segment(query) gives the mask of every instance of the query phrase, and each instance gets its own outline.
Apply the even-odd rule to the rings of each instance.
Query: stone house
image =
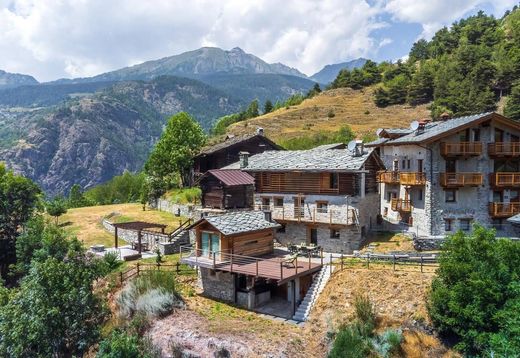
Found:
[[[181,250],[181,262],[199,268],[199,283],[205,295],[216,299],[233,303],[253,310],[275,302],[281,316],[290,317],[294,314],[297,305],[306,294],[316,273],[321,270],[322,265],[305,258],[287,263],[283,253],[278,254],[274,248],[275,230],[281,227],[262,211],[240,211],[205,217],[192,224],[190,228],[194,234],[194,249]]]
[[[310,150],[288,151],[267,151],[250,157],[244,152],[239,162],[225,168],[240,168],[255,177],[255,209],[271,212],[272,218],[282,226],[277,229],[277,240],[284,245],[305,243],[321,246],[326,252],[351,253],[359,248],[366,234],[375,225],[379,211],[379,197],[377,191],[377,172],[385,167],[373,149],[367,150],[359,140],[354,150],[346,149],[342,146],[334,145],[321,146]]]
[[[460,230],[471,231],[472,221],[497,229],[499,235],[504,236],[514,235],[511,225],[506,219],[520,212],[520,124],[496,113],[484,113],[451,119],[446,115],[439,121],[424,120],[413,123],[409,129],[378,129],[379,139],[365,146],[375,148],[388,170],[378,175],[381,213],[387,227],[404,227],[420,236],[442,236]]]

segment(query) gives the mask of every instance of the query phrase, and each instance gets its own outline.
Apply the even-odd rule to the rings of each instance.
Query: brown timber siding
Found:
[[[370,157],[365,163],[365,170],[370,171],[365,176],[365,193],[372,193],[377,192],[378,187],[377,180],[377,172],[382,169],[377,161],[374,156],[370,156]]]
[[[254,233],[250,233],[246,234],[240,236],[228,237],[223,238],[223,240],[228,240],[233,243],[233,254],[247,256],[259,256],[269,254],[273,252],[274,248],[274,239],[273,230],[270,229]]]
[[[256,184],[256,191],[260,193],[288,193],[319,194],[342,194],[355,195],[356,191],[356,182],[355,177],[359,174],[347,173],[339,173],[338,182],[338,188],[329,188],[330,178],[329,180],[330,173],[326,172],[318,173],[310,173],[290,172],[282,173],[262,172],[253,174]]]

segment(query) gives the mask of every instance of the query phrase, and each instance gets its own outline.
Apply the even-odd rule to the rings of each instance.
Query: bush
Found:
[[[444,245],[444,250],[440,255],[438,274],[432,283],[428,304],[428,310],[434,324],[441,333],[458,340],[456,348],[470,355],[480,355],[489,350],[499,350],[516,346],[517,352],[520,351],[519,333],[520,289],[519,279],[520,275],[520,242],[496,238],[494,230],[488,230],[475,224],[472,235],[460,232],[448,237]],[[504,348],[500,342],[508,342]]]
[[[171,313],[175,307],[182,307],[183,303],[177,294],[175,288],[175,283],[173,275],[169,272],[157,271],[149,271],[125,285],[117,298],[117,302],[119,309],[119,314],[123,317],[130,318],[137,314],[141,315],[148,318],[155,317],[161,317]]]
[[[119,256],[117,252],[113,251],[112,252],[108,252],[104,255],[103,259],[105,263],[107,266],[108,271],[110,272],[116,269],[120,266],[121,266],[122,262],[123,261],[119,260]]]
[[[358,321],[361,325],[361,329],[366,336],[370,336],[375,328],[376,326],[376,315],[372,303],[367,295],[359,295],[359,294],[354,297],[354,304],[356,316]]]
[[[385,358],[388,358],[399,354],[401,349],[401,344],[403,340],[402,332],[400,330],[396,330],[388,329],[381,335],[372,340],[372,345],[374,350],[381,356]]]
[[[111,335],[102,341],[101,341],[97,355],[97,357],[102,358],[140,358],[141,356],[139,345],[139,340],[138,336],[134,335],[130,335],[120,330],[114,330]]]
[[[347,357],[352,358],[366,358],[370,352],[370,348],[363,334],[354,326],[349,326],[342,328],[336,336],[333,347],[329,354],[329,358],[343,358]]]

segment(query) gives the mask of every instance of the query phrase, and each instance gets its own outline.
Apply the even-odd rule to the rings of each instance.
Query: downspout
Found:
[[[430,191],[431,192],[430,199],[430,235],[433,235],[433,207],[432,203],[433,187],[433,150],[430,148],[417,144],[420,148],[426,149],[430,154],[430,186],[431,184]]]

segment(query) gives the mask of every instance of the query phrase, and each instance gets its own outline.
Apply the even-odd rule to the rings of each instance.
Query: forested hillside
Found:
[[[377,84],[377,89],[374,94],[374,101],[380,108],[395,104],[405,104],[416,105],[432,102],[432,116],[436,117],[446,111],[456,115],[461,115],[496,110],[498,101],[504,96],[509,96],[504,110],[506,115],[520,120],[520,11],[516,6],[511,12],[507,12],[502,19],[497,19],[482,12],[454,23],[451,27],[439,30],[430,41],[419,40],[412,47],[407,61],[399,61],[395,64],[384,62],[379,64],[369,61],[360,69],[342,70],[332,84],[332,88],[348,87],[358,89]]]

